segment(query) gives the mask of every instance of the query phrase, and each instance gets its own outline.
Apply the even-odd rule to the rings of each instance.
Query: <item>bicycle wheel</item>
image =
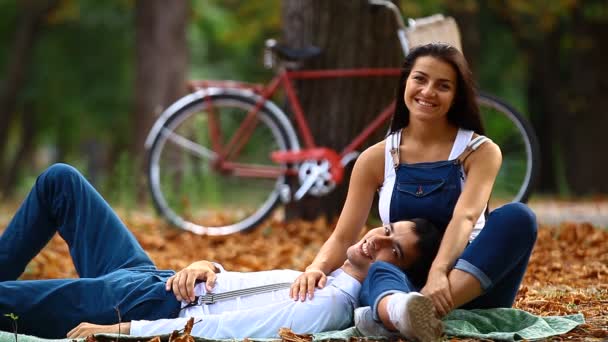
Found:
[[[492,139],[501,148],[503,161],[493,189],[490,206],[495,207],[508,202],[526,202],[531,192],[539,171],[540,161],[539,149],[536,136],[529,122],[519,113],[509,105],[495,97],[481,92],[477,99],[486,130],[486,135]]]
[[[285,182],[286,166],[272,162],[269,155],[274,151],[291,149],[290,140],[286,138],[286,127],[265,105],[254,115],[248,115],[255,107],[256,99],[253,95],[247,96],[215,89],[198,96],[191,95],[191,100],[178,100],[179,108],[169,108],[172,112],[156,135],[149,151],[148,166],[149,185],[154,203],[159,213],[175,226],[199,234],[224,235],[249,229],[260,223],[276,205]],[[233,143],[235,138],[243,138],[239,144]],[[249,129],[243,131],[243,125],[248,125]]]

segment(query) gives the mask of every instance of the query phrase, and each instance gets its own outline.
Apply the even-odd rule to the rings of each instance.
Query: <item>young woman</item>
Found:
[[[372,306],[355,313],[356,324],[363,333],[374,335],[396,330],[407,337],[419,340],[431,340],[441,333],[434,330],[425,335],[413,336],[411,329],[418,316],[428,319],[429,313],[408,309],[410,301],[418,292],[432,300],[435,313],[439,318],[457,307],[472,308],[511,307],[523,276],[536,238],[536,223],[534,214],[522,203],[510,203],[488,213],[487,204],[502,161],[500,148],[484,136],[471,73],[464,56],[452,46],[435,43],[417,47],[406,57],[396,96],[397,104],[387,139],[369,148],[361,154],[354,167],[346,201],[335,230],[313,261],[291,286],[291,297],[303,300],[312,295],[315,288],[325,286],[326,275],[344,262],[346,249],[355,241],[368,216],[375,192],[379,192],[379,212],[384,223],[415,217],[423,217],[435,223],[444,233],[438,254],[434,259],[427,278],[421,281],[385,263],[374,263],[364,284],[360,299],[362,304]]]

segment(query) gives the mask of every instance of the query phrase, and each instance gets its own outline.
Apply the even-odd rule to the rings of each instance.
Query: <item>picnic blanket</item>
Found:
[[[561,316],[537,316],[521,310],[509,308],[497,308],[495,309],[455,310],[443,319],[446,334],[451,337],[475,338],[508,341],[530,340],[541,339],[565,333],[584,323],[584,316],[580,314]],[[344,330],[313,334],[313,341],[337,340],[348,341],[350,337],[358,337],[362,336],[356,328],[352,327]],[[150,337],[123,335],[119,337],[113,334],[96,335],[98,341],[115,341],[119,340],[124,342],[147,341]],[[67,339],[51,340],[20,334],[16,336],[18,342],[83,341],[84,339],[75,340]],[[7,332],[0,332],[0,342],[15,342],[15,334]],[[223,341],[235,341],[233,340],[219,340],[196,337],[195,340],[200,342]],[[251,341],[273,341],[277,339],[247,339]],[[169,335],[165,335],[160,338],[166,341]]]

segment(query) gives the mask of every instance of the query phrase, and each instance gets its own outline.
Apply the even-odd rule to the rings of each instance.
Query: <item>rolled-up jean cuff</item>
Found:
[[[454,267],[454,268],[468,273],[470,274],[480,281],[481,286],[485,293],[490,287],[491,287],[492,283],[491,279],[482,271],[474,265],[463,259],[459,259]]]
[[[376,322],[381,322],[378,312],[378,306],[380,301],[385,297],[389,295],[391,295],[395,293],[400,293],[404,291],[392,290],[387,290],[389,291],[382,292],[377,298],[373,304],[372,308],[373,318]]]

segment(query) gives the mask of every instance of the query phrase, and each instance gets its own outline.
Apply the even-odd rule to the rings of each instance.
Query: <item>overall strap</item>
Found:
[[[401,130],[398,131],[393,133],[392,132],[390,141],[391,143],[390,148],[390,152],[392,159],[393,163],[393,167],[396,169],[400,163],[400,155],[399,148],[400,144]]]
[[[479,135],[479,136],[471,140],[467,145],[464,151],[457,158],[458,162],[462,164],[469,155],[476,150],[484,143],[491,140],[485,136],[481,135]]]
[[[200,305],[206,305],[213,304],[219,301],[223,301],[243,296],[247,296],[257,294],[270,292],[281,289],[288,288],[293,284],[291,283],[276,283],[254,287],[245,288],[237,290],[229,291],[221,293],[207,293],[204,295],[196,296],[194,301],[186,305],[182,309],[193,306]]]

